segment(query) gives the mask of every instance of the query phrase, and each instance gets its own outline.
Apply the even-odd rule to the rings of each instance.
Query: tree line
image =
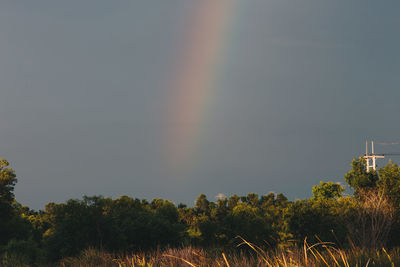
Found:
[[[3,258],[12,256],[25,257],[27,262],[55,262],[62,258],[76,255],[88,247],[114,252],[126,252],[169,247],[191,246],[226,249],[235,248],[240,241],[238,236],[261,246],[273,248],[283,248],[293,246],[301,246],[305,240],[310,243],[323,241],[335,243],[343,247],[375,248],[384,246],[395,247],[400,245],[400,167],[391,161],[377,171],[367,172],[365,159],[359,158],[351,161],[351,168],[344,178],[353,191],[353,195],[344,195],[345,188],[340,184],[332,182],[322,182],[312,188],[312,198],[290,201],[282,194],[269,193],[265,195],[250,193],[245,196],[234,195],[210,201],[203,193],[197,198],[193,207],[189,207],[183,204],[176,205],[170,201],[156,198],[151,201],[124,196],[115,199],[99,196],[85,196],[81,199],[72,199],[60,204],[48,203],[43,210],[36,211],[18,203],[13,193],[17,180],[14,170],[9,167],[9,163],[4,159],[0,159],[0,254]]]

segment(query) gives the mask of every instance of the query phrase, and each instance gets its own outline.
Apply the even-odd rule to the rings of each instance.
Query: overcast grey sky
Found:
[[[329,1],[249,0],[237,2],[229,26],[230,36],[222,49],[229,52],[220,71],[220,87],[207,111],[207,118],[201,126],[202,143],[196,162],[178,180],[164,163],[163,152],[165,127],[175,127],[164,114],[172,91],[167,84],[180,55],[194,9],[198,8],[200,1],[176,0],[143,1],[123,0],[58,0],[3,0],[0,5],[0,156],[9,160],[17,173],[16,199],[23,204],[39,210],[50,201],[59,202],[88,195],[101,195],[115,197],[122,195],[150,199],[158,197],[192,205],[199,193],[205,193],[212,201],[219,192],[228,195],[235,194],[282,192],[291,199],[307,197],[311,194],[311,188],[321,180],[344,182],[343,176],[348,170],[351,159],[362,154],[366,138],[381,141],[399,141],[400,86],[400,1],[355,1],[341,0]],[[376,147],[381,151],[390,148]]]

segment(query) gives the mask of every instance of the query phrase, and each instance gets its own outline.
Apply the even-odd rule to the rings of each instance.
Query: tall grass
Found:
[[[161,266],[226,266],[231,267],[235,266],[246,267],[287,267],[308,266],[312,267],[323,266],[347,267],[394,266],[400,266],[400,251],[395,249],[388,252],[383,248],[379,250],[355,249],[344,250],[339,248],[332,243],[321,242],[310,246],[305,239],[303,247],[295,247],[284,250],[269,250],[263,249],[243,239],[239,250],[223,253],[216,253],[213,251],[191,247],[176,249],[157,250],[149,252],[144,252],[120,255],[112,254],[102,251],[91,249],[86,250],[78,257],[63,259],[58,266],[68,267],[81,266],[101,266],[132,267],[140,266],[144,267]]]

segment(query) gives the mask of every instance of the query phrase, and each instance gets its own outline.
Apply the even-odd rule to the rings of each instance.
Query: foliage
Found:
[[[356,205],[353,199],[349,197],[342,197],[337,200],[333,199],[315,198],[304,200],[297,200],[290,206],[286,216],[288,231],[293,234],[294,240],[300,245],[306,237],[312,242],[317,242],[321,240],[333,242],[337,242],[343,245],[347,244],[348,229],[347,225],[351,224]]]
[[[21,240],[11,239],[8,243],[3,249],[3,259],[2,266],[9,265],[13,266],[18,265],[18,266],[22,265],[26,265],[30,266],[36,263],[40,263],[44,262],[44,252],[38,247],[38,243],[32,240]]]
[[[0,202],[1,204],[5,203],[10,204],[13,202],[14,196],[13,192],[14,188],[15,185],[17,181],[16,176],[12,168],[8,168],[9,164],[9,162],[8,161],[4,159],[0,159]]]
[[[368,190],[364,190],[359,192],[358,206],[356,210],[355,224],[350,226],[350,235],[359,247],[376,249],[385,246],[389,234],[394,220],[394,210],[393,205],[389,200],[389,199],[383,192],[376,189],[370,189]]]
[[[400,206],[400,167],[396,164],[391,161],[389,161],[389,163],[378,170],[379,176],[380,179],[378,183],[378,187],[392,202],[395,206],[395,207],[399,208]]]
[[[400,266],[400,254],[398,250],[394,250],[388,251],[383,248],[376,250],[348,249],[340,249],[334,244],[325,242],[321,242],[314,244],[309,244],[306,240],[301,248],[292,248],[284,250],[267,250],[260,248],[249,242],[244,239],[242,245],[238,248],[232,251],[214,253],[216,252],[209,249],[189,247],[174,249],[154,250],[129,254],[119,255],[93,249],[88,249],[84,251],[78,257],[71,257],[64,259],[60,262],[60,266],[66,267],[79,266],[108,266],[112,267],[123,266],[140,266],[144,267],[159,266],[238,266],[245,267],[258,266],[262,267],[281,266],[301,267],[306,266],[312,267],[321,266],[336,266],[334,267],[363,266],[379,267],[386,266]],[[252,253],[245,253],[240,248],[248,247]]]
[[[6,244],[13,236],[12,230],[12,222],[14,218],[14,211],[13,207],[14,197],[14,187],[17,181],[16,176],[12,168],[9,168],[9,162],[4,159],[0,159],[0,246]]]
[[[377,173],[374,171],[367,172],[366,166],[366,162],[364,158],[360,158],[356,159],[356,158],[352,160],[351,165],[352,169],[346,174],[345,175],[345,179],[348,184],[354,189],[356,194],[357,194],[360,189],[367,188],[371,188],[375,187],[379,178],[378,177]]]
[[[267,258],[277,266],[284,266],[285,260],[292,260],[294,266],[304,264],[304,257],[313,251],[315,255],[321,254],[324,259],[334,261],[340,254],[347,257],[348,263],[352,266],[363,264],[376,265],[372,259],[387,263],[389,258],[381,248],[388,246],[392,248],[400,246],[400,166],[391,162],[377,171],[366,172],[365,160],[361,158],[352,160],[350,171],[344,177],[354,192],[354,196],[343,196],[344,187],[336,182],[321,182],[312,188],[313,197],[306,199],[290,201],[282,194],[269,193],[260,196],[254,193],[243,196],[234,195],[211,201],[202,193],[191,208],[183,204],[176,205],[170,201],[161,199],[145,200],[124,196],[114,199],[98,196],[85,196],[81,199],[72,199],[62,203],[48,203],[44,210],[33,211],[15,201],[13,190],[17,181],[16,176],[6,160],[0,160],[0,265],[5,266],[25,266],[42,263],[54,263],[62,259],[63,266],[75,266],[84,263],[95,265],[114,266],[133,260],[136,265],[166,263],[177,264],[184,259],[201,264],[227,264],[246,266],[263,265]],[[255,252],[251,246],[236,248],[241,243],[238,234],[245,240],[251,240],[253,248],[268,250],[268,255],[253,257]],[[319,244],[317,251],[306,246],[305,240],[312,244]],[[172,256],[168,259],[158,254],[166,251]],[[324,261],[319,256],[312,261],[317,265]],[[342,250],[326,247],[335,242]],[[146,255],[138,251],[152,251],[157,254]],[[126,252],[138,252],[131,259]],[[298,251],[294,258],[290,251]],[[200,253],[195,258],[189,253]],[[307,252],[300,252],[305,246]],[[220,257],[222,250],[227,253]],[[117,255],[125,255],[123,259]],[[186,250],[181,247],[191,248]]]
[[[150,203],[124,196],[114,200],[97,196],[93,197],[85,197],[81,200],[70,200],[64,204],[48,203],[45,211],[46,215],[45,220],[49,227],[43,234],[43,240],[49,254],[49,258],[53,260],[63,257],[75,255],[86,248],[92,247],[116,251],[125,251],[135,249],[178,244],[183,227],[178,221],[178,212],[176,207],[169,201],[157,199]]]
[[[345,190],[344,186],[343,188],[339,183],[328,182],[324,182],[322,181],[321,180],[320,185],[313,186],[312,190],[313,196],[316,199],[320,198],[321,199],[325,199],[338,198],[342,196],[342,194]]]

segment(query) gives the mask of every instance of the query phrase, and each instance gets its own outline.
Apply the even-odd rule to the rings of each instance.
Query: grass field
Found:
[[[178,249],[157,250],[146,253],[146,252],[122,255],[116,255],[93,249],[85,250],[80,257],[68,258],[64,259],[60,262],[60,266],[127,266],[131,267],[136,266],[239,266],[243,267],[258,266],[321,266],[341,266],[345,267],[362,266],[400,266],[400,251],[395,249],[388,251],[383,248],[379,250],[366,250],[357,248],[344,250],[331,243],[321,243],[310,245],[305,242],[303,247],[299,248],[291,248],[283,250],[264,250],[244,240],[242,244],[236,251],[225,252],[227,253],[216,250],[207,250],[190,247]]]
[[[2,259],[1,266],[19,267],[38,266],[84,267],[85,266],[126,267],[143,266],[141,267],[160,266],[216,266],[265,267],[308,266],[312,267],[317,266],[341,266],[345,267],[378,266],[400,266],[400,249],[393,249],[388,251],[384,248],[375,250],[355,248],[351,249],[340,249],[335,244],[323,242],[311,245],[305,241],[303,247],[295,247],[283,249],[262,249],[242,239],[242,244],[236,249],[228,251],[223,251],[217,248],[213,249],[204,249],[192,247],[161,249],[143,252],[121,254],[109,253],[105,251],[92,248],[86,249],[78,256],[65,258],[58,262],[51,264],[27,264],[23,258],[11,255]]]

